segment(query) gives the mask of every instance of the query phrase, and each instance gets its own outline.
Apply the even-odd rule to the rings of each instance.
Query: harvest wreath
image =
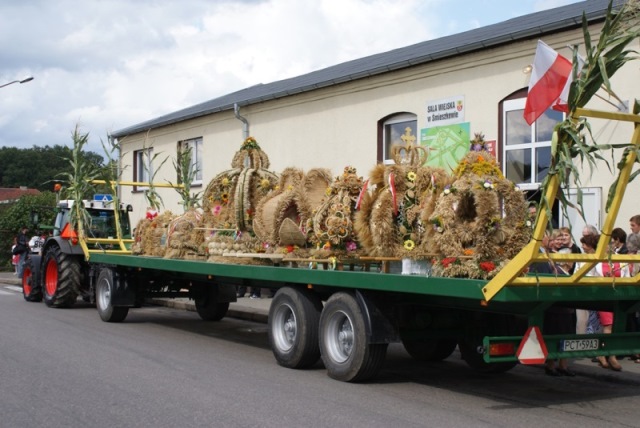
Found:
[[[444,189],[436,204],[435,210],[429,221],[434,231],[433,239],[435,250],[441,256],[433,263],[433,273],[439,276],[485,278],[493,277],[502,264],[519,252],[530,239],[530,230],[527,226],[527,207],[523,193],[510,181],[504,178],[493,156],[485,151],[473,151],[466,155],[454,172],[455,181]]]

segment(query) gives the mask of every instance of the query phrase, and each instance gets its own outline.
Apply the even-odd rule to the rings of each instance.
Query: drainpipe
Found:
[[[243,140],[246,140],[249,136],[249,123],[246,118],[245,118],[239,114],[240,108],[237,103],[234,103],[234,113],[237,119],[243,122]]]
[[[117,150],[117,161],[116,168],[117,166],[116,175],[116,180],[120,180],[121,168],[121,149],[118,143]],[[120,185],[118,184],[116,187],[116,197],[120,202],[121,192]],[[109,134],[108,135],[109,147],[113,147],[115,143],[115,139]]]

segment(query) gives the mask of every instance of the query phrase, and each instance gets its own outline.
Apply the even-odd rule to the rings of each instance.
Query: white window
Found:
[[[178,150],[191,150],[191,162],[192,170],[195,171],[195,176],[194,180],[192,184],[198,185],[202,183],[202,138],[194,138],[196,139],[185,140],[180,142],[178,146]]]
[[[149,182],[153,174],[152,165],[151,160],[153,156],[153,148],[148,148],[142,150],[134,151],[134,175],[133,179],[137,182]],[[140,186],[136,186],[134,190],[143,190],[147,187]]]
[[[394,115],[385,121],[383,122],[383,128],[382,160],[391,159],[391,147],[394,145],[400,145],[405,146],[409,141],[417,145],[417,139],[416,135],[417,129],[417,120],[416,115],[408,113]]]
[[[530,126],[525,121],[523,116],[526,98],[505,101],[503,105],[503,157],[503,167],[505,176],[516,184],[534,187],[542,182],[548,172],[551,159],[551,139],[554,126],[563,119],[563,113],[549,109]]]

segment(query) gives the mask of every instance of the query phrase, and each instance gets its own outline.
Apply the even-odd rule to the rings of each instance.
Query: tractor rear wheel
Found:
[[[35,273],[32,258],[28,258],[24,263],[22,281],[23,296],[26,301],[34,302],[38,302],[42,301],[42,292],[40,284],[38,283],[38,279]]]

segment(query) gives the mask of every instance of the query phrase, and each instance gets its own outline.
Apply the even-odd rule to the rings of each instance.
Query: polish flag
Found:
[[[530,125],[538,119],[548,108],[553,106],[557,110],[568,112],[567,101],[570,86],[572,79],[572,62],[560,55],[542,41],[538,42],[533,64],[524,114],[525,121]]]

